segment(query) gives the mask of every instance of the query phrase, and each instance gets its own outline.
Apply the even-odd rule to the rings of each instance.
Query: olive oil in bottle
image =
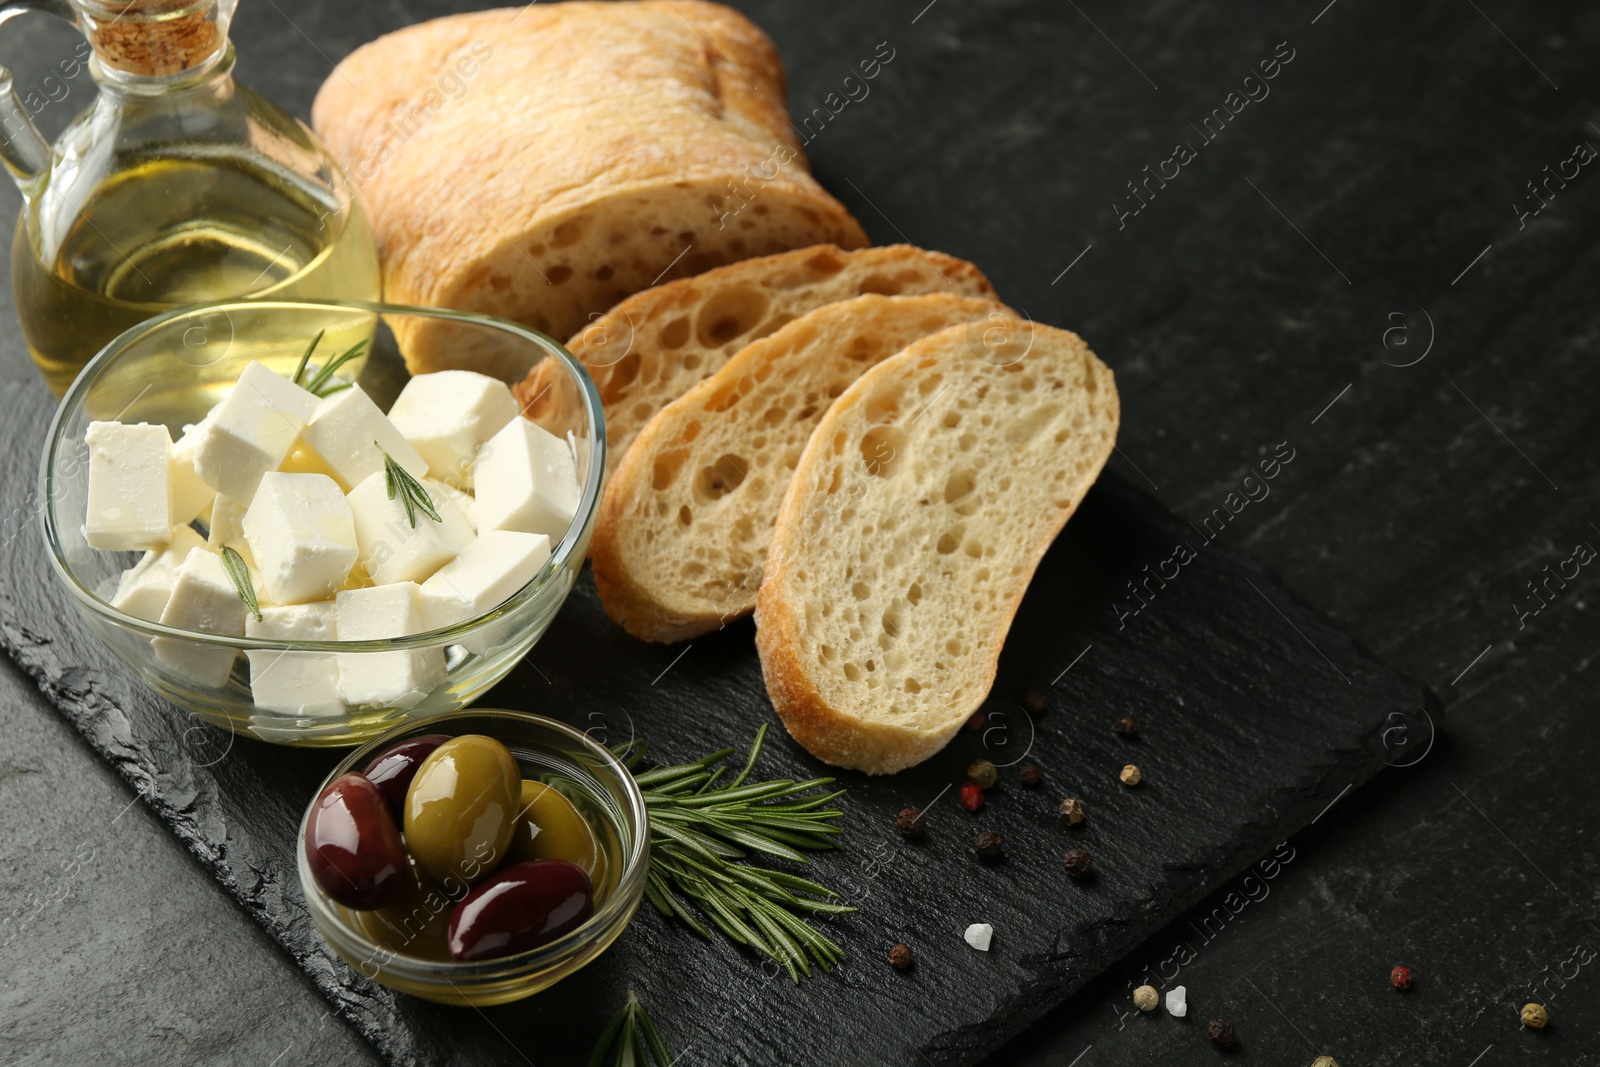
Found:
[[[91,70],[101,92],[89,111],[65,130],[52,151],[29,125],[4,124],[2,150],[26,197],[11,249],[14,298],[24,338],[49,387],[60,396],[90,358],[119,333],[160,312],[195,303],[238,297],[377,300],[380,295],[378,264],[370,227],[349,181],[309,128],[232,79],[233,53],[225,34],[232,0],[71,0],[96,51]],[[13,110],[8,86],[0,84],[0,112]]]

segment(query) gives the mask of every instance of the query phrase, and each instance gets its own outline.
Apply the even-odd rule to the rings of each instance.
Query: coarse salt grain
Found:
[[[993,926],[985,923],[977,923],[969,926],[965,932],[964,937],[967,943],[976,950],[985,952],[989,950],[993,936]]]
[[[1187,1015],[1186,992],[1186,986],[1178,985],[1167,993],[1166,1004],[1169,1014],[1175,1017],[1183,1017]]]

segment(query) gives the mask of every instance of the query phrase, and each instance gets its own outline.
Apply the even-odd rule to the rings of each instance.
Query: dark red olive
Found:
[[[449,734],[431,734],[399,742],[374,757],[362,773],[378,790],[388,804],[396,819],[403,819],[404,805],[407,792],[418,768],[424,759],[443,743],[451,739]]]
[[[305,844],[312,874],[318,885],[337,902],[362,911],[379,908],[393,901],[406,879],[406,857],[395,819],[376,786],[360,775],[348,772],[331,782],[317,798],[306,824]]]
[[[448,935],[449,950],[454,959],[466,961],[507,956],[526,951],[553,940],[582,925],[593,913],[593,887],[589,876],[579,865],[563,860],[536,860],[507,866],[473,889],[452,911]]]

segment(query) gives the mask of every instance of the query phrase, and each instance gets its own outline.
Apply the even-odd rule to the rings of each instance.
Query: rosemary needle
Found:
[[[322,397],[347,386],[349,383],[336,383],[330,387],[330,381],[334,373],[346,363],[360,355],[368,342],[364,339],[322,365],[316,373],[304,387],[313,394]]]
[[[383,455],[385,466],[385,481],[388,500],[393,500],[400,494],[411,529],[416,529],[416,512],[420,510],[435,523],[443,520],[426,488],[374,440],[374,445]]]
[[[655,1024],[639,1001],[634,991],[630,989],[626,1005],[611,1019],[598,1040],[588,1062],[590,1067],[606,1067],[614,1062],[620,1067],[648,1067],[652,1064],[662,1067],[672,1067],[673,1059]]]
[[[224,545],[221,551],[222,562],[242,602],[258,622],[262,620],[262,615],[249,571],[241,555],[233,547]]]
[[[292,383],[298,385],[306,369],[311,356],[325,334],[325,330],[319,330],[305,350],[300,359],[291,380]]]
[[[780,963],[794,981],[810,973],[813,961],[825,971],[845,956],[842,949],[800,917],[806,913],[839,914],[857,910],[836,902],[838,894],[813,880],[747,862],[746,850],[805,864],[803,851],[833,849],[840,828],[831,823],[844,812],[826,805],[844,792],[814,793],[833,779],[749,781],[768,729],[761,726],[740,772],[732,781],[719,785],[731,748],[720,749],[692,763],[635,770],[643,760],[645,744],[632,740],[613,749],[635,775],[651,816],[651,858],[645,893],[657,911],[710,938],[710,926]]]

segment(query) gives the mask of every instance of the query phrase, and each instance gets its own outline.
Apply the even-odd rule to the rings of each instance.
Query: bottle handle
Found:
[[[0,65],[0,160],[26,198],[30,197],[37,180],[49,170],[52,156],[51,147],[34,124],[27,110],[14,91],[14,82],[10,69]],[[19,15],[35,12],[45,12],[56,16],[75,28],[81,28],[78,14],[67,0],[4,0],[0,5],[0,25]]]

